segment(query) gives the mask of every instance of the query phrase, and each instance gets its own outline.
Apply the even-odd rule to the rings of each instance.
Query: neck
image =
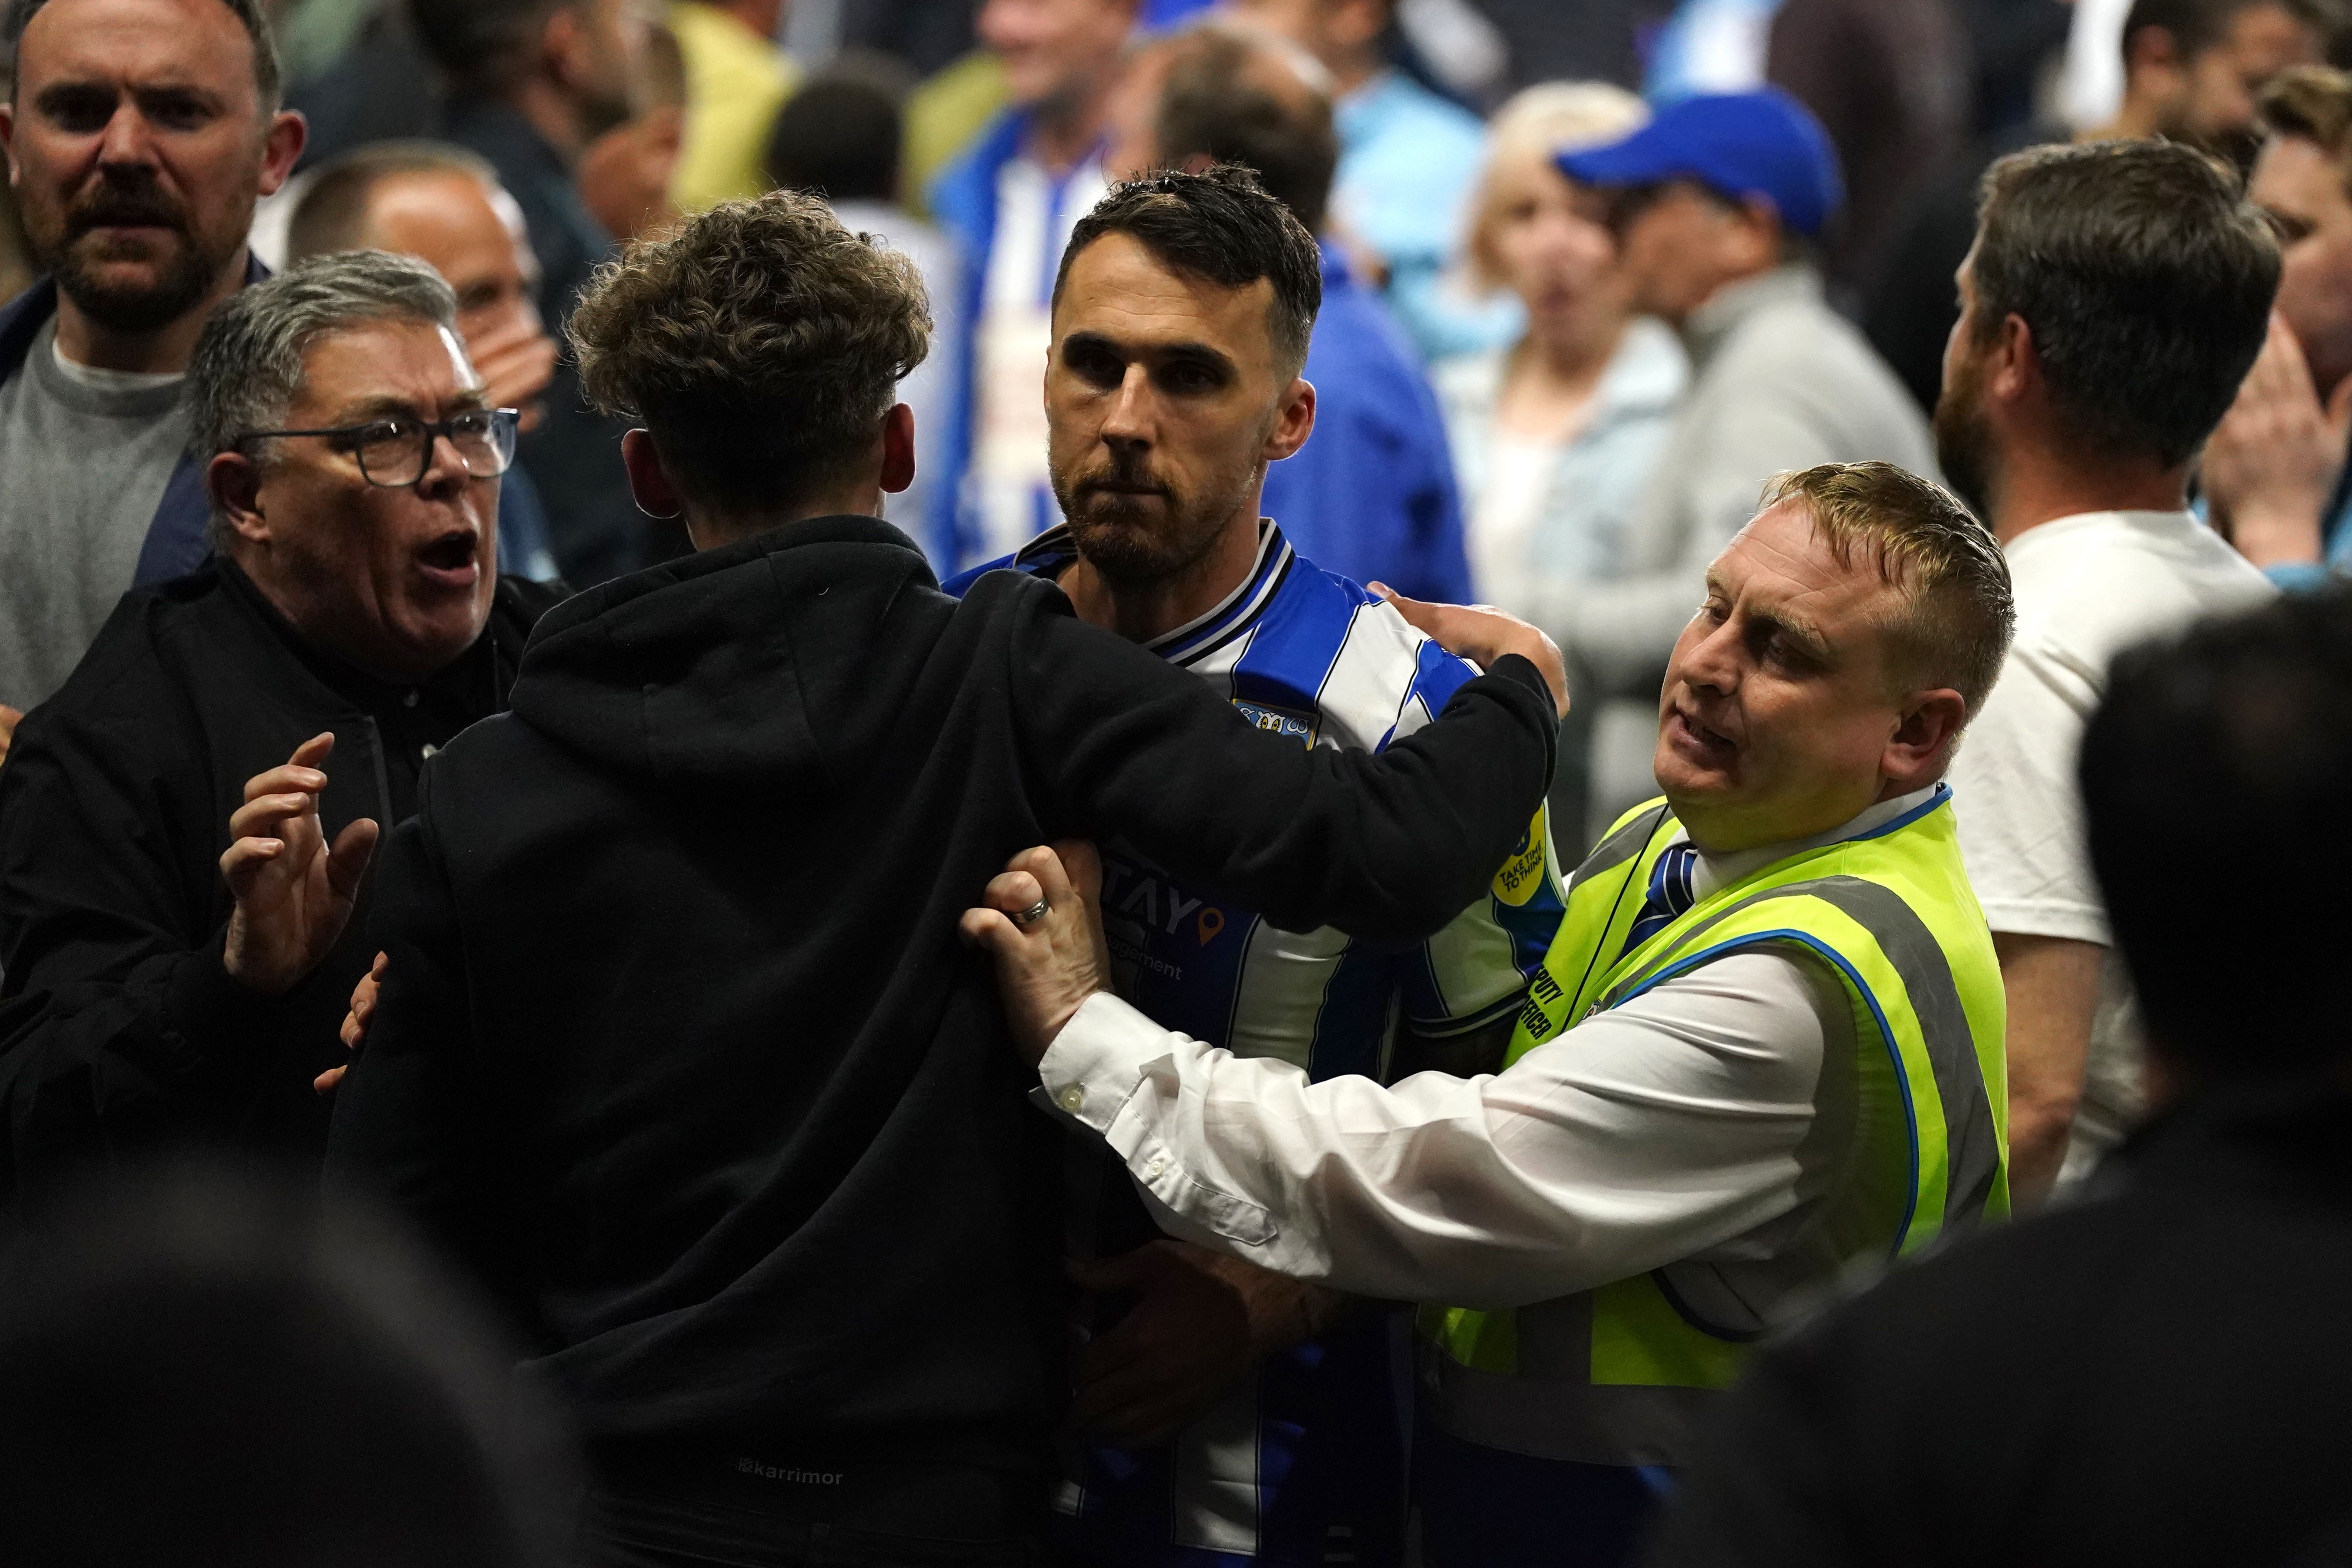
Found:
[[[1594,312],[1554,332],[1531,332],[1520,350],[1520,363],[1526,374],[1564,388],[1587,388],[1597,380],[1616,351],[1627,324],[1625,318]]]
[[[1257,490],[1253,490],[1247,510],[1236,511],[1202,558],[1168,577],[1139,582],[1104,575],[1082,555],[1058,580],[1081,619],[1138,643],[1147,643],[1185,625],[1212,610],[1246,580],[1257,555]]]
[[[1358,89],[1381,73],[1385,63],[1377,49],[1369,48],[1352,52],[1324,61],[1331,76],[1336,96],[1344,96]]]
[[[1057,175],[1067,173],[1087,156],[1100,138],[1104,107],[1108,88],[1108,73],[1098,73],[1032,107],[1028,151],[1037,162]]]
[[[786,506],[721,514],[689,505],[683,517],[691,542],[698,552],[718,549],[770,530],[816,518],[844,515],[883,517],[885,494],[877,478],[869,477]]]
[[[2076,460],[2037,452],[2005,457],[1993,485],[1991,522],[1996,538],[2005,544],[2042,523],[2088,512],[2125,510],[2175,511],[2186,509],[2188,464],[2160,469],[2151,462],[2086,466]]]
[[[589,142],[584,119],[572,97],[560,87],[543,76],[534,75],[525,79],[509,102],[558,153],[568,166],[576,162]]]
[[[70,362],[91,368],[125,373],[158,374],[184,373],[195,342],[213,309],[242,286],[248,263],[247,249],[240,245],[203,298],[177,319],[160,329],[139,332],[121,331],[92,320],[61,289],[56,321],[58,350]]]
[[[2078,132],[2074,139],[2078,142],[2114,140],[2145,140],[2158,135],[2164,118],[2160,106],[2146,94],[2127,91],[2115,119],[2106,125]]]

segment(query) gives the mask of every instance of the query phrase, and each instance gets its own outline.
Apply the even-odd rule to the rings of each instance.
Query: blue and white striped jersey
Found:
[[[1563,918],[1564,896],[1541,815],[1483,900],[1428,942],[1403,948],[1358,942],[1333,930],[1289,933],[1179,882],[1122,844],[1104,845],[1104,911],[1117,989],[1155,1021],[1242,1055],[1287,1059],[1317,1079],[1354,1072],[1384,1079],[1400,1022],[1428,1037],[1469,1032],[1513,1014]],[[1274,1358],[1255,1380],[1159,1453],[1094,1452],[1062,1500],[1089,1560],[1150,1565],[1395,1562],[1399,1548],[1389,1513],[1402,1482],[1385,1318],[1367,1310],[1320,1339]],[[1262,521],[1258,552],[1248,578],[1212,611],[1147,645],[1223,691],[1250,721],[1307,744],[1378,751],[1430,721],[1474,671],[1356,584],[1320,571],[1293,552],[1275,522]],[[1076,556],[1066,528],[1053,529],[1009,557],[950,582],[958,594],[982,572],[1005,567],[1056,578]],[[1097,1233],[1105,1251],[1124,1250],[1156,1235],[1121,1173]]]

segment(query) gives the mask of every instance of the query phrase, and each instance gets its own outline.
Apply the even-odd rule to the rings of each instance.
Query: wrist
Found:
[[[2258,567],[2320,563],[2324,553],[2319,503],[2299,499],[2286,501],[2242,503],[2231,509],[2230,538],[2242,554]]]

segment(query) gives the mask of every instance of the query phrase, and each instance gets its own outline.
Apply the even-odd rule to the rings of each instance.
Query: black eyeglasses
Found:
[[[389,416],[357,425],[330,428],[263,430],[247,433],[238,442],[278,437],[317,437],[329,438],[335,449],[354,454],[365,481],[380,488],[410,488],[420,482],[430,465],[434,440],[446,439],[471,478],[501,476],[511,465],[516,447],[520,413],[514,408],[467,410],[434,423],[403,416]]]

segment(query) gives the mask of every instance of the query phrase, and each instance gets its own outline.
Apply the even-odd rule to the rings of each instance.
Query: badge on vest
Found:
[[[1311,719],[1236,697],[1233,705],[1256,728],[1297,740],[1310,749],[1316,744],[1317,723]]]

